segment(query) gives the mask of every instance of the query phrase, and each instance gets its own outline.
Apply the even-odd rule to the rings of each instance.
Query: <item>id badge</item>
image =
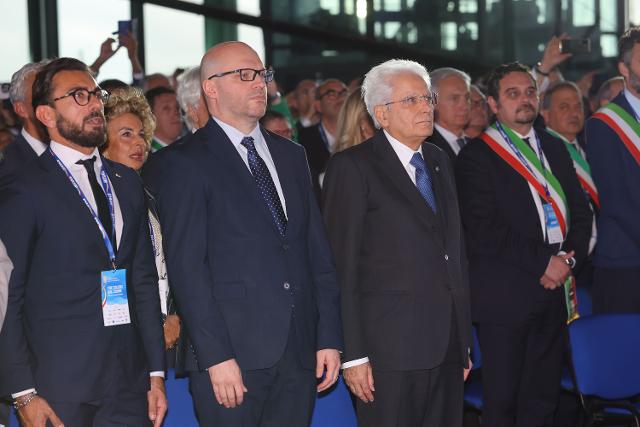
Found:
[[[124,269],[101,271],[102,307],[104,326],[111,326],[127,324],[131,323],[128,300],[126,281],[126,270]]]
[[[546,203],[543,204],[543,208],[545,216],[545,222],[548,240],[548,244],[555,244],[563,242],[564,239],[557,216],[551,204]]]

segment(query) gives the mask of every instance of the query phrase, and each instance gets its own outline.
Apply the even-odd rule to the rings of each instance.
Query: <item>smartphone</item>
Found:
[[[560,41],[560,49],[561,53],[566,54],[568,53],[573,54],[586,54],[591,52],[591,39],[566,39]]]

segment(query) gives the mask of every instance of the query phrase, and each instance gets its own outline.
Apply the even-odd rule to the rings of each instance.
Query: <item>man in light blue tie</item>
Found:
[[[343,358],[344,379],[357,398],[359,426],[415,426],[420,427],[443,426],[458,427],[462,425],[463,371],[469,366],[467,354],[470,344],[470,321],[466,261],[452,166],[447,154],[424,140],[433,132],[433,114],[437,96],[431,91],[429,76],[424,67],[412,61],[392,60],[374,67],[366,76],[362,88],[363,98],[378,131],[370,140],[335,155],[329,163],[324,183],[323,211],[340,279],[345,348]]]

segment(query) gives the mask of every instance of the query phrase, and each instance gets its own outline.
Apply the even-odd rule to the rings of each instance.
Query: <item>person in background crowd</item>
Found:
[[[138,57],[138,43],[134,34],[129,32],[118,35],[118,40],[112,38],[108,38],[101,44],[99,55],[90,67],[95,79],[99,75],[102,65],[112,57],[123,45],[127,51],[127,55],[129,59],[132,69],[132,81],[134,86],[140,86],[144,75],[143,69]],[[116,48],[113,47],[114,43],[118,43]]]
[[[516,62],[495,68],[488,81],[488,104],[498,120],[480,136],[467,144],[458,157],[456,165],[456,179],[468,250],[472,316],[478,327],[479,341],[482,350],[483,424],[490,426],[551,426],[558,398],[568,309],[565,303],[564,285],[574,267],[579,268],[587,254],[592,224],[592,217],[566,148],[545,132],[534,128],[533,124],[538,114],[538,90],[528,68]]]
[[[273,111],[267,111],[264,116],[260,119],[260,123],[263,128],[276,134],[288,139],[292,139],[293,130],[291,125],[285,116],[277,112]]]
[[[4,127],[0,129],[0,152],[3,152],[14,140],[14,135],[8,128]]]
[[[200,426],[306,426],[310,421],[317,391],[325,390],[337,381],[342,340],[339,309],[339,287],[323,225],[315,200],[303,149],[299,145],[260,128],[258,121],[266,111],[267,82],[273,78],[272,70],[266,70],[254,49],[241,42],[225,42],[210,48],[201,60],[201,81],[208,108],[212,117],[205,126],[175,148],[167,149],[163,168],[152,174],[144,173],[144,179],[155,196],[163,229],[164,246],[174,294],[193,349],[191,357],[190,388]]]
[[[176,92],[178,104],[184,113],[184,121],[188,128],[192,133],[201,128],[206,124],[209,119],[209,114],[202,94],[200,78],[200,67],[196,66],[188,69],[177,78],[177,87]]]
[[[339,113],[336,134],[337,143],[336,152],[340,152],[352,146],[359,144],[375,135],[375,128],[372,120],[367,111],[366,106],[362,98],[361,88],[356,88],[348,97]]]
[[[471,104],[469,116],[469,121],[464,130],[464,134],[470,139],[478,137],[486,128],[489,124],[489,109],[487,104],[486,97],[477,85],[470,85],[470,100]]]
[[[343,376],[352,393],[358,397],[357,408],[359,426],[462,427],[463,399],[463,381],[466,377],[471,336],[466,259],[452,167],[445,153],[425,140],[432,133],[435,98],[426,69],[416,62],[405,60],[390,60],[374,67],[366,75],[362,88],[364,102],[378,130],[373,138],[333,156],[329,164],[323,190],[323,212],[340,279],[345,350],[343,356]]]
[[[56,426],[122,425],[161,425],[167,406],[163,380],[164,368],[162,328],[159,322],[160,308],[142,185],[135,171],[101,157],[97,148],[104,143],[106,134],[103,104],[109,95],[96,84],[87,65],[73,58],[59,58],[42,67],[35,78],[32,95],[36,116],[46,127],[51,141],[48,149],[23,169],[9,185],[0,190],[0,236],[15,267],[10,280],[10,298],[4,327],[0,339],[0,394],[11,393],[17,413],[25,427],[43,426],[47,421]]]
[[[40,123],[36,118],[32,103],[32,86],[37,72],[50,61],[46,60],[36,63],[29,63],[13,74],[11,82],[10,93],[11,100],[15,112],[22,122],[22,128],[19,134],[15,139],[13,144],[9,145],[3,152],[2,160],[0,162],[0,176],[3,180],[15,173],[42,154],[47,149],[48,136]]]
[[[107,123],[107,136],[106,143],[101,148],[103,156],[108,159],[130,167],[139,172],[146,161],[149,151],[155,123],[151,110],[144,96],[138,89],[130,88],[113,91],[105,106],[105,115]],[[158,280],[161,310],[163,317],[165,348],[170,349],[176,345],[180,334],[180,322],[170,291],[165,260],[162,245],[162,234],[158,216],[153,197],[149,192],[145,192],[149,209],[148,215],[151,226],[151,234]],[[174,367],[175,355],[168,354],[167,367]]]
[[[161,86],[152,89],[145,93],[148,102],[155,117],[156,123],[156,127],[151,144],[151,152],[156,152],[166,147],[171,144],[179,138],[183,129],[182,117],[175,90]]]
[[[318,123],[319,117],[315,105],[315,99],[317,88],[317,84],[314,80],[306,79],[299,82],[295,90],[295,106],[297,110],[297,126],[298,134],[304,128],[310,127]]]
[[[171,83],[169,79],[166,75],[159,73],[153,73],[144,77],[144,81],[143,88],[145,94],[151,90],[159,87],[168,88],[172,88]]]
[[[620,76],[617,76],[612,78],[605,81],[601,86],[598,91],[595,99],[593,111],[595,111],[603,107],[613,100],[616,97],[624,90],[625,84],[624,77]]]
[[[471,101],[470,94],[470,77],[462,71],[448,67],[435,69],[431,74],[432,83],[434,91],[437,95],[437,103],[435,107],[435,128],[429,141],[444,151],[454,164],[460,150],[466,143],[468,139],[464,133],[465,128],[469,122]]]
[[[640,226],[637,221],[640,216],[640,193],[638,189],[640,176],[640,26],[630,29],[621,36],[618,45],[618,69],[625,82],[625,89],[589,119],[586,126],[587,154],[590,162],[593,179],[597,187],[601,205],[598,221],[598,241],[594,255],[594,286],[593,295],[594,311],[602,313],[617,312],[640,312],[640,287],[637,282],[640,277]]]
[[[131,86],[128,84],[118,79],[106,79],[100,82],[99,81],[99,86],[103,89],[110,93],[114,91],[119,89],[123,89],[125,90]]]
[[[337,144],[336,135],[338,115],[348,93],[347,89],[344,83],[336,79],[327,79],[320,84],[316,91],[315,108],[320,115],[320,123],[303,129],[299,132],[298,141],[305,149],[317,198],[320,199],[321,177],[324,173],[330,156],[335,152]]]
[[[541,59],[532,69],[532,75],[536,83],[537,89],[539,94],[543,94],[550,85],[556,82],[565,80],[557,67],[572,56],[572,54],[561,52],[561,42],[570,38],[565,32],[559,36],[553,36],[549,41],[546,46]]]

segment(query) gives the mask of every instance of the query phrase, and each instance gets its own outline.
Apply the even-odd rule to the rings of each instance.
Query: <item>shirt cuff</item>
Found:
[[[571,257],[568,259],[570,263],[569,265],[572,270],[575,267],[576,263],[575,257]],[[559,251],[557,255],[559,256],[566,255],[566,252],[564,251]]]
[[[36,391],[36,389],[35,388],[31,388],[26,390],[25,390],[11,395],[12,399],[16,399],[20,397]]]
[[[150,376],[153,377],[160,377],[165,378],[165,374],[164,371],[152,371],[151,373],[150,371]]]
[[[369,362],[369,358],[368,357],[364,357],[359,359],[348,361],[342,364],[341,368],[344,369],[364,364]]]

